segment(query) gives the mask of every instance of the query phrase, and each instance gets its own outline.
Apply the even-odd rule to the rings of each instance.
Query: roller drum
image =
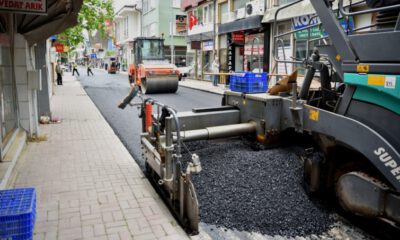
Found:
[[[143,95],[144,94],[161,93],[174,93],[177,91],[178,87],[179,79],[178,81],[178,76],[157,76],[151,77],[147,76],[146,78],[142,80],[141,86]]]

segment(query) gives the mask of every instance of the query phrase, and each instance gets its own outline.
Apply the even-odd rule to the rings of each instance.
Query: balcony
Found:
[[[182,0],[181,3],[181,9],[182,11],[186,11],[187,9],[195,7],[199,5],[199,3],[206,1],[204,0]]]

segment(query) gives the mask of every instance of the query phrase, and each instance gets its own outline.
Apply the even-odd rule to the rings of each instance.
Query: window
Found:
[[[228,2],[224,2],[226,3],[219,4],[219,17],[218,21],[219,23],[223,23],[227,21],[227,17],[226,16],[228,13],[229,12],[228,7]]]
[[[173,8],[180,8],[181,2],[181,0],[172,0],[172,4]]]
[[[128,17],[125,17],[124,20],[124,37],[122,38],[127,39],[128,37],[128,30],[129,26],[128,21]]]
[[[162,41],[158,40],[145,40],[144,39],[142,47],[141,45],[141,50],[142,58],[145,59],[162,59],[164,58],[163,53],[163,46]]]
[[[209,5],[203,7],[203,23],[207,23],[208,19],[208,14],[209,14],[208,10],[208,6]]]
[[[146,13],[154,9],[156,5],[155,1],[157,0],[143,0],[143,12]]]
[[[233,6],[234,10],[240,9],[241,8],[245,8],[247,2],[249,2],[249,0],[234,0],[233,2]]]
[[[202,18],[203,14],[203,8],[200,7],[198,8],[193,11],[193,15],[197,18],[199,23],[203,23],[203,16]]]
[[[214,5],[213,3],[209,5],[209,10],[208,21],[209,23],[213,23],[214,13]]]

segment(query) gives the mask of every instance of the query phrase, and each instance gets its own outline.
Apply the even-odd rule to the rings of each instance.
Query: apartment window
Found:
[[[193,15],[197,18],[199,23],[203,23],[203,8],[199,7],[193,11]]]
[[[223,23],[226,22],[227,18],[227,14],[229,13],[228,4],[228,2],[224,2],[226,3],[219,4],[219,17],[218,21],[219,23]]]
[[[208,20],[209,23],[213,23],[214,13],[214,5],[213,3],[207,6],[210,6],[208,7],[209,11]]]
[[[173,7],[174,8],[180,8],[181,2],[181,0],[174,0],[172,1]]]
[[[125,17],[124,22],[124,39],[127,39],[128,37],[128,31],[129,27],[127,26],[129,26],[128,21],[128,17]]]
[[[156,4],[155,1],[157,0],[143,0],[143,12],[146,13],[154,9]]]
[[[234,0],[233,2],[233,6],[234,10],[240,9],[241,8],[245,8],[247,2],[249,2],[249,0]]]

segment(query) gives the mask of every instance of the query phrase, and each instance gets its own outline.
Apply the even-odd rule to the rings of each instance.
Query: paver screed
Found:
[[[119,239],[123,240],[132,239],[189,239],[174,219],[128,152],[83,89],[79,81],[67,74],[64,78],[64,85],[55,87],[55,94],[51,100],[52,115],[63,119],[60,123],[40,125],[41,135],[47,135],[47,140],[39,142],[29,142],[19,162],[13,187],[34,187],[37,191],[37,218],[35,228],[35,239],[69,239]]]

